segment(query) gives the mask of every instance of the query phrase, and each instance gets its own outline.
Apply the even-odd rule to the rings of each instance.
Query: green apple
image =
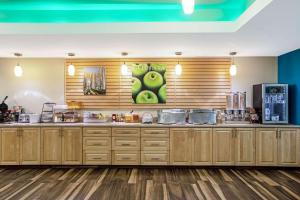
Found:
[[[137,96],[136,99],[136,103],[139,104],[156,104],[158,103],[158,99],[157,95],[153,92],[148,90],[143,90],[145,91],[141,91]]]
[[[134,96],[138,94],[141,90],[142,88],[142,84],[140,80],[138,78],[132,77],[132,95],[134,95]]]
[[[165,72],[163,78],[164,76],[165,83],[167,80],[167,73]]]
[[[163,78],[161,74],[157,72],[153,71],[148,72],[144,77],[143,80],[144,85],[149,89],[154,90],[160,88],[163,84]]]
[[[166,70],[166,66],[167,68],[166,64],[151,64],[151,66],[152,70],[158,72],[162,74],[164,74]]]
[[[148,71],[148,65],[146,64],[141,64],[135,63],[137,64],[132,64],[132,74],[134,77],[138,77],[140,78],[144,76]]]
[[[166,84],[165,84],[159,89],[158,94],[158,95],[162,103],[166,103],[167,95]]]

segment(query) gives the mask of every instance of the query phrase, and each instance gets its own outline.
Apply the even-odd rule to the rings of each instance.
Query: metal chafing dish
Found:
[[[216,124],[216,112],[214,110],[210,109],[193,109],[195,110],[190,110],[189,115],[189,123],[192,124]]]
[[[182,109],[165,109],[163,110],[159,110],[158,113],[158,123],[161,124],[184,124],[186,123],[187,111]]]

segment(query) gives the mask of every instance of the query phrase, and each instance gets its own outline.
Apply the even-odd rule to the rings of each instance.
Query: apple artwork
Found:
[[[132,77],[132,95],[135,96],[140,92],[142,88],[142,84],[140,80],[138,78]]]
[[[131,65],[132,73],[132,77],[131,81],[132,85],[132,99],[133,103],[138,104],[151,104],[166,103],[167,99],[166,79],[167,79],[166,75],[167,65],[158,63],[150,64],[152,63],[144,64],[135,63]]]
[[[164,64],[151,64],[151,66],[152,70],[157,72],[163,75],[165,73],[166,69],[166,65]]]
[[[141,104],[157,104],[159,102],[158,99],[157,95],[153,92],[149,90],[143,90],[145,91],[141,91],[137,96],[136,99],[136,103]]]
[[[153,71],[148,72],[144,77],[143,80],[144,84],[147,88],[151,90],[155,90],[159,88],[163,85],[163,78],[161,74],[157,72]]]
[[[148,65],[146,64],[133,64],[132,67],[132,75],[135,77],[141,78],[147,73],[149,69],[148,70]]]
[[[166,103],[167,95],[166,84],[165,84],[159,89],[158,93],[159,99],[160,97],[161,102]]]

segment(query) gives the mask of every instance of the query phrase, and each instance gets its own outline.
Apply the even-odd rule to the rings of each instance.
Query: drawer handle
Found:
[[[96,157],[92,158],[92,160],[102,160],[102,158],[100,157]]]
[[[160,146],[160,144],[155,143],[151,143],[153,144],[150,144],[150,146]]]
[[[98,131],[100,132],[94,131],[90,132],[87,133],[89,134],[106,134],[106,132]]]
[[[99,143],[92,143],[91,145],[104,146],[103,144]]]
[[[130,144],[121,144],[121,146],[130,146]]]
[[[128,157],[123,157],[122,160],[130,160],[132,158]]]
[[[150,132],[150,134],[162,134],[164,132],[156,132],[152,131],[154,132]]]
[[[151,160],[155,161],[162,160],[160,158],[151,158]]]
[[[136,132],[124,131],[121,131],[116,133],[120,134],[136,134]]]

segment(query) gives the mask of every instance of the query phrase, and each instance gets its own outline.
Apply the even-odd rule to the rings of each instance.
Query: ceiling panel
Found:
[[[182,10],[181,4],[181,0],[101,0],[27,0],[0,0],[0,23],[86,23],[95,23],[100,22],[104,23],[125,22],[202,22],[235,21],[253,4],[255,0],[196,0],[195,12],[191,15],[185,15]]]

